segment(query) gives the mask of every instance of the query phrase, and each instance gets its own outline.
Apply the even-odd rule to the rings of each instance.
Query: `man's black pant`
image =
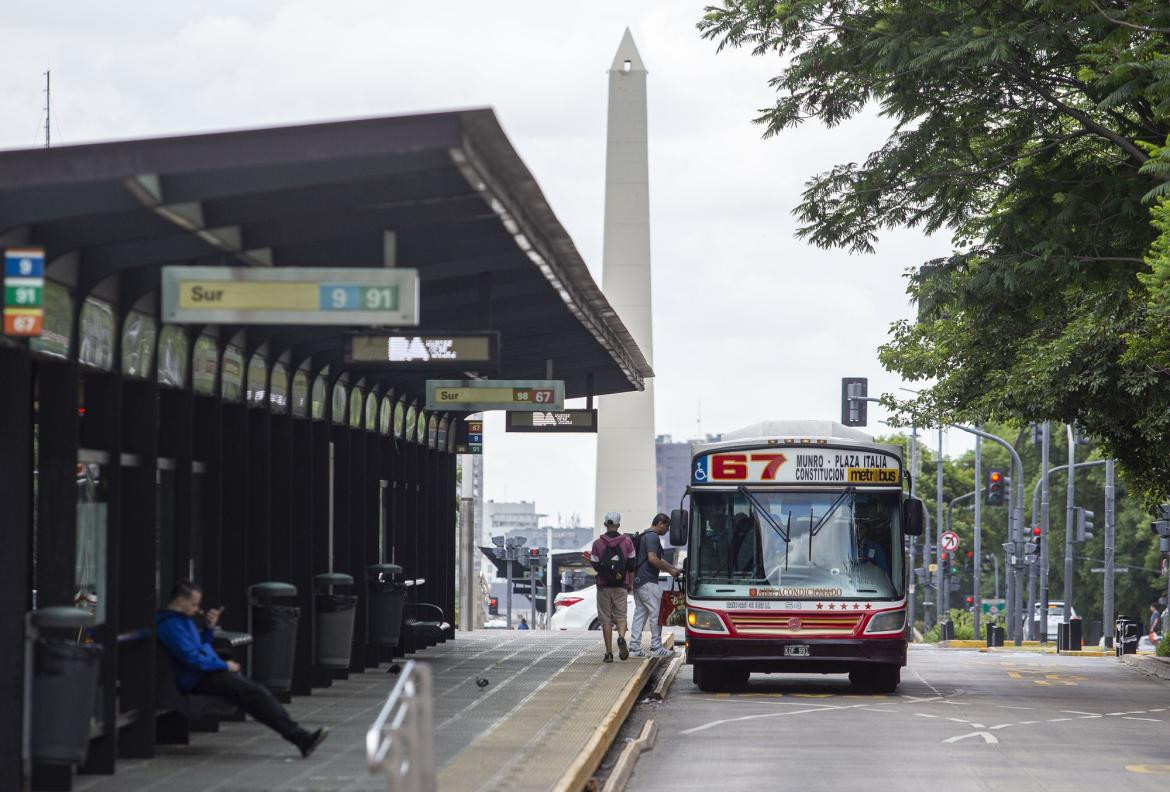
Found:
[[[290,742],[299,745],[307,733],[292,720],[284,708],[267,688],[237,673],[223,670],[209,673],[203,676],[192,689],[191,693],[221,697],[233,702],[256,720],[272,729]]]

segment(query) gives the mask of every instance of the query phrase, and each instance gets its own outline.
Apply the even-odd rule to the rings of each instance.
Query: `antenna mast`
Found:
[[[50,134],[51,92],[50,94],[51,85],[50,81],[51,77],[51,70],[47,70],[44,74],[45,78],[45,147],[49,149],[51,142]]]

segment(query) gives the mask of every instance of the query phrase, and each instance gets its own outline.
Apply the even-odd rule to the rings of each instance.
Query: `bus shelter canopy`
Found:
[[[652,371],[635,341],[597,286],[576,248],[489,108],[459,111],[0,152],[0,245],[37,245],[46,248],[46,277],[71,287],[78,302],[90,294],[114,300],[124,310],[134,307],[156,311],[161,269],[168,264],[264,267],[407,267],[419,270],[421,285],[421,330],[499,330],[502,342],[499,376],[518,379],[545,378],[550,360],[553,378],[565,380],[567,398],[642,389]],[[344,338],[355,328],[266,326],[246,328],[249,351],[266,344],[270,359],[289,351],[293,364],[344,369]],[[426,375],[362,371],[366,380],[417,394]]]

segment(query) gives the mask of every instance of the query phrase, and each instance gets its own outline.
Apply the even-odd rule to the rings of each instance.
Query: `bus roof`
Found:
[[[720,441],[711,443],[695,443],[692,447],[692,456],[714,450],[758,444],[765,445],[779,441],[784,444],[812,444],[820,441],[857,447],[866,447],[892,453],[902,458],[903,450],[901,446],[875,442],[872,436],[862,430],[829,420],[781,420],[760,422],[723,434]]]

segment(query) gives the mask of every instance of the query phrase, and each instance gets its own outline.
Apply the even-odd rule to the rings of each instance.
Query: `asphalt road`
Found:
[[[686,789],[739,790],[775,789],[836,790],[1067,790],[1088,784],[1098,789],[1165,790],[1170,784],[1170,683],[1154,680],[1112,659],[1006,654],[913,647],[897,695],[853,695],[844,676],[754,675],[746,691],[729,694],[705,694],[692,684],[689,665],[682,668],[665,702],[640,704],[621,736],[635,735],[645,719],[654,718],[660,729],[655,747],[641,756],[627,789],[633,792]]]

